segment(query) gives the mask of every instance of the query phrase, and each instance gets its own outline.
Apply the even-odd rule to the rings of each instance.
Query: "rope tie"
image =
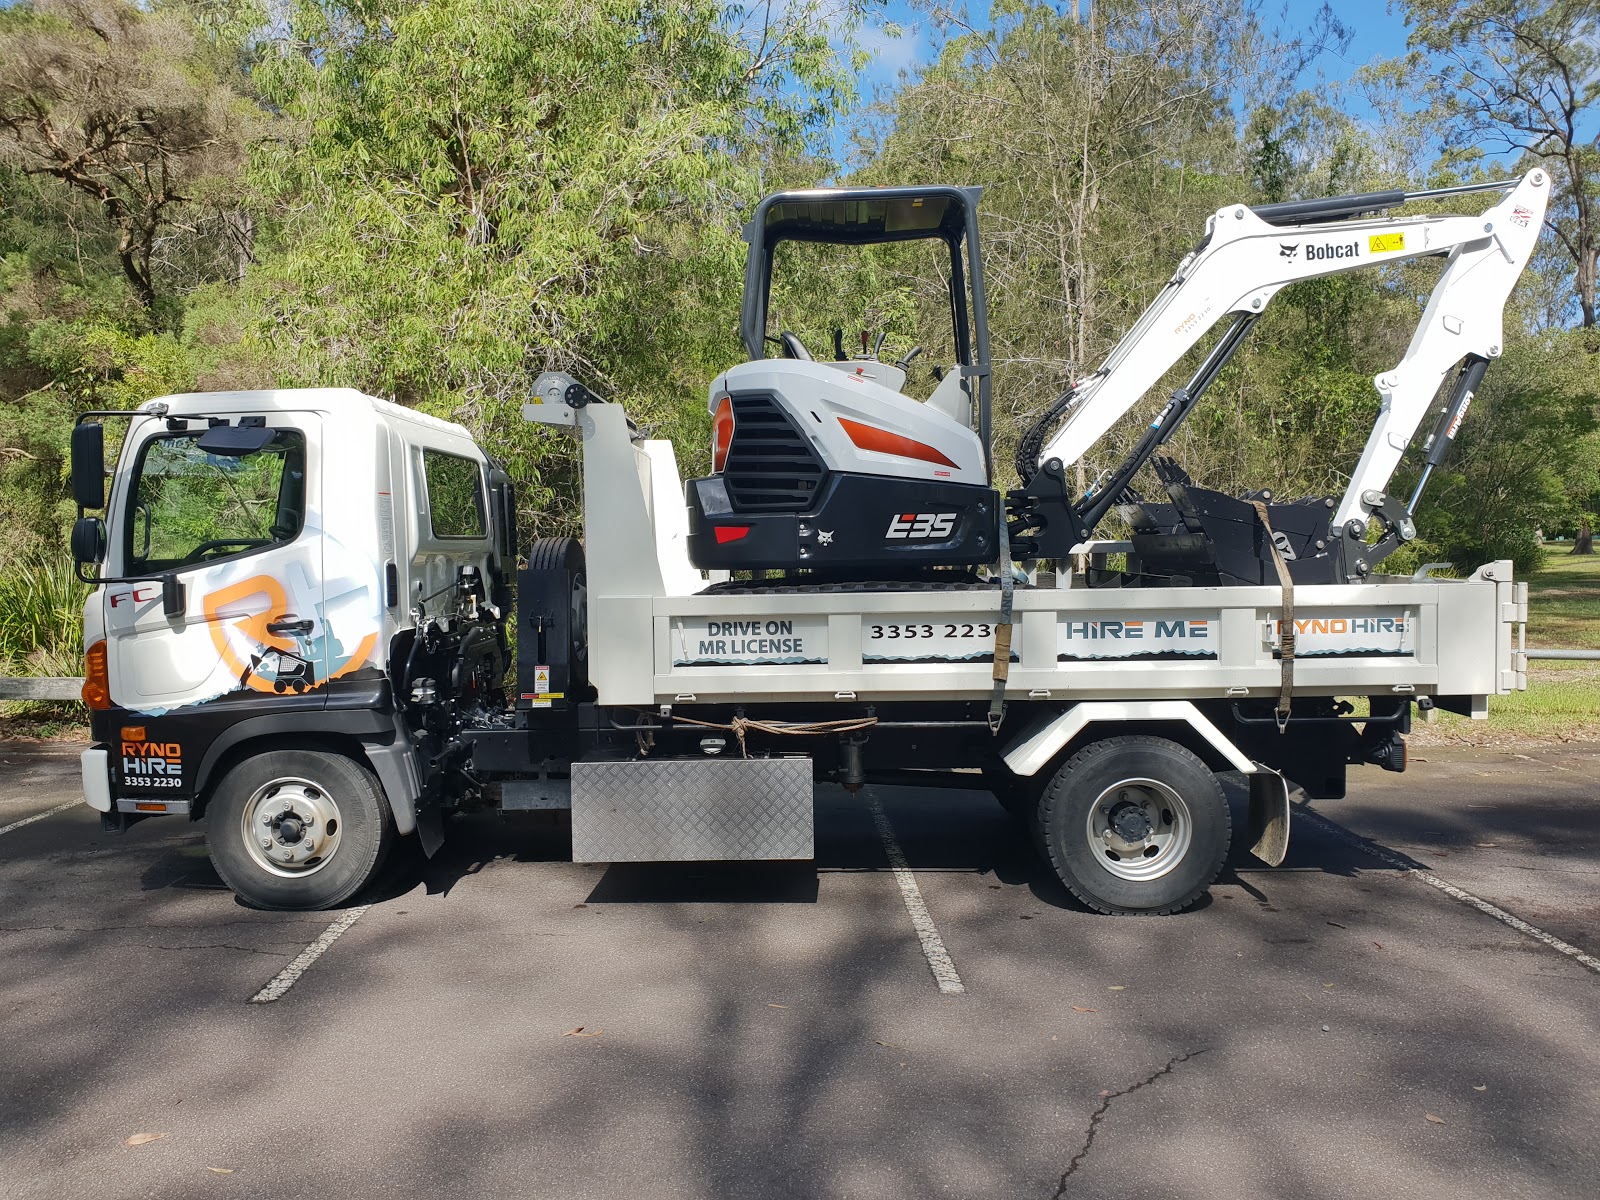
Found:
[[[821,736],[854,732],[870,728],[878,723],[878,717],[847,718],[835,720],[811,722],[777,722],[739,716],[727,724],[691,718],[674,714],[670,720],[694,726],[733,733],[738,740],[742,756],[749,758],[746,736],[751,731],[783,736]]]

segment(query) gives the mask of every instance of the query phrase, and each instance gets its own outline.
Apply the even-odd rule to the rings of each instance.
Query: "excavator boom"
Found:
[[[1396,191],[1265,206],[1229,206],[1209,217],[1205,237],[1103,364],[1060,402],[1023,439],[1018,465],[1033,499],[1022,525],[1042,557],[1063,557],[1070,545],[1085,541],[1136,471],[1172,433],[1257,317],[1282,288],[1299,281],[1435,256],[1448,259],[1402,361],[1374,379],[1380,399],[1378,418],[1333,518],[1339,528],[1377,519],[1395,525],[1399,508],[1386,496],[1390,480],[1445,378],[1460,363],[1463,373],[1446,408],[1464,411],[1485,363],[1503,352],[1502,313],[1510,292],[1534,251],[1550,192],[1547,173],[1534,169],[1516,181],[1418,192]],[[1075,503],[1069,519],[1041,509],[1038,501],[1107,434],[1211,328],[1230,315],[1235,321],[1189,386],[1176,392],[1124,468]],[[1376,210],[1467,191],[1503,191],[1503,197],[1480,215],[1369,216]],[[1443,424],[1453,438],[1457,418]]]

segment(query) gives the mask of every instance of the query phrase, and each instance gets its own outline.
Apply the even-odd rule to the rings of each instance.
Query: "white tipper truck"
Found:
[[[1235,837],[1276,866],[1288,846],[1290,781],[1314,797],[1342,796],[1350,763],[1401,770],[1413,706],[1487,716],[1488,697],[1525,687],[1526,587],[1499,561],[1457,578],[1382,575],[1376,561],[1412,535],[1410,511],[1383,490],[1451,364],[1463,363],[1426,448],[1436,466],[1499,343],[1499,309],[1533,246],[1548,185],[1537,171],[1511,184],[1490,217],[1361,218],[1416,193],[1303,202],[1295,212],[1221,209],[1186,268],[1232,237],[1261,239],[1266,277],[1212,271],[1228,295],[1173,321],[1183,270],[1131,338],[1176,329],[1172,363],[1222,316],[1252,316],[1284,283],[1413,251],[1447,256],[1442,292],[1469,267],[1472,285],[1429,305],[1405,364],[1377,381],[1384,404],[1352,496],[1282,504],[1205,492],[1166,464],[1169,506],[1143,503],[1126,472],[1076,501],[1051,499],[1065,463],[1051,452],[1025,488],[1000,495],[988,453],[988,352],[973,189],[825,189],[770,198],[752,223],[744,325],[751,358],[712,382],[714,475],[684,484],[670,442],[639,438],[623,411],[564,374],[540,376],[522,416],[579,440],[585,537],[518,542],[511,481],[465,429],[345,388],[174,395],[126,412],[85,414],[73,431],[74,559],[95,587],[85,606],[86,685],[93,743],[82,755],[85,798],[113,831],[157,813],[203,820],[218,875],[251,905],[306,910],[341,904],[374,880],[395,837],[417,836],[431,855],[458,810],[570,811],[573,858],[593,862],[812,858],[816,782],[988,789],[1029,826],[1064,886],[1101,913],[1172,913],[1196,901],[1219,873]],[[923,235],[949,247],[956,362],[926,403],[900,394],[913,354],[890,366],[872,352],[820,364],[786,331],[783,358],[762,357],[772,245],[784,237],[858,245]],[[1220,366],[1215,350],[1137,450],[1143,466]],[[1135,534],[1128,543],[1093,542],[1107,488]],[[1156,365],[1119,347],[1088,389],[1113,390],[1126,363],[1157,379]],[[1219,773],[1249,782],[1248,828],[1235,830]],[[107,485],[104,426],[129,421]],[[1057,415],[1104,429],[1070,394]],[[717,546],[755,556],[720,562]]]

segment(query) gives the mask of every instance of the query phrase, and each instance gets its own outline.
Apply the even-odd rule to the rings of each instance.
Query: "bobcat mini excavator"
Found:
[[[1261,584],[1287,574],[1300,583],[1349,583],[1366,578],[1386,555],[1416,536],[1412,516],[1428,477],[1445,457],[1489,362],[1502,353],[1502,311],[1512,288],[1533,252],[1549,196],[1548,174],[1535,169],[1516,180],[1416,191],[1394,191],[1221,209],[1209,218],[1203,239],[1099,368],[1046,408],[1020,441],[1016,464],[1021,486],[1000,495],[991,450],[991,363],[977,217],[980,189],[949,186],[821,189],[778,193],[762,201],[749,225],[741,335],[749,358],[712,382],[713,474],[687,483],[690,558],[699,569],[779,571],[792,583],[963,578],[931,568],[974,567],[1018,560],[1064,560],[1088,543],[1113,507],[1130,523],[1140,584]],[[1401,363],[1375,378],[1381,404],[1374,427],[1343,496],[1276,503],[1265,490],[1240,499],[1197,487],[1172,460],[1157,457],[1281,288],[1299,281],[1427,257],[1447,260]],[[885,335],[849,356],[837,329],[831,358],[819,359],[794,331],[768,329],[775,252],[786,241],[856,247],[916,240],[940,243],[949,256],[945,278],[955,362],[922,402],[904,392],[917,346],[892,363],[881,358]],[[1228,323],[1185,385],[1175,390],[1122,463],[1075,497],[1068,473],[1166,373],[1224,319]],[[1443,400],[1416,489],[1407,501],[1387,493],[1391,477],[1441,389]],[[1403,204],[1479,192],[1503,194],[1480,215],[1383,216]],[[1133,489],[1134,476],[1149,463],[1164,486],[1166,502],[1147,502]]]

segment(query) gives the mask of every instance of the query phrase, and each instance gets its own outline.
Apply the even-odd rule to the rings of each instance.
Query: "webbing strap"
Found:
[[[1264,529],[1282,593],[1280,632],[1281,686],[1275,713],[1278,731],[1284,733],[1291,710],[1294,660],[1296,641],[1293,606],[1293,581],[1274,537],[1265,503],[1252,500],[1252,505]]]
[[[992,670],[993,685],[988,715],[988,722],[992,733],[997,733],[1005,713],[1004,697],[1010,666],[1014,595],[1013,563],[1010,555],[1008,521],[1005,509],[1001,504],[998,519],[999,563],[1002,601],[1000,617],[995,630],[995,646]]]

